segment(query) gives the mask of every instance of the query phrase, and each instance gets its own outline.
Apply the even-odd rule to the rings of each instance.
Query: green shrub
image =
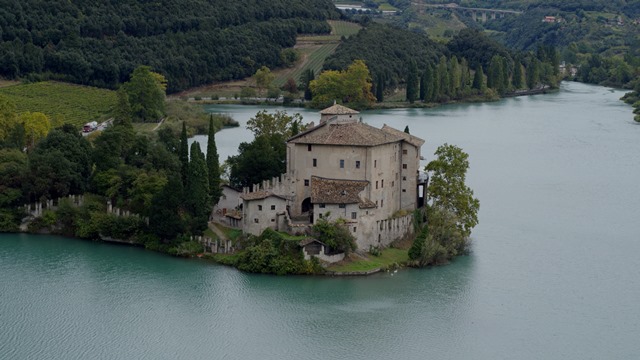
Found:
[[[312,236],[330,247],[333,251],[340,252],[344,252],[347,254],[356,248],[355,238],[353,237],[346,226],[344,226],[344,220],[339,219],[337,222],[330,222],[325,219],[321,219],[316,222],[312,228]]]

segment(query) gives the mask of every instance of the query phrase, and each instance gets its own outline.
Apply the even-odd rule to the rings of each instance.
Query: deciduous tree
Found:
[[[478,222],[477,213],[479,209],[479,203],[478,199],[473,197],[473,192],[465,183],[467,169],[469,168],[468,155],[460,148],[454,145],[445,144],[437,148],[435,153],[436,159],[431,161],[424,170],[431,172],[430,181],[427,191],[427,196],[431,201],[433,207],[440,208],[453,214],[456,218],[456,226],[461,233],[467,238],[470,234],[472,229]]]

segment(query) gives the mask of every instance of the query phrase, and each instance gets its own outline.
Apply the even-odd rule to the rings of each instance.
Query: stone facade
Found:
[[[256,235],[268,227],[285,230],[287,224],[305,222],[309,225],[322,217],[331,220],[342,218],[356,239],[358,247],[363,250],[368,250],[370,246],[384,246],[413,232],[411,212],[420,205],[418,187],[423,185],[418,178],[421,147],[425,141],[385,125],[380,129],[363,123],[357,112],[340,105],[335,105],[321,112],[320,124],[287,140],[287,171],[279,178],[263,182],[243,191],[243,231]],[[286,210],[286,220],[277,214]]]

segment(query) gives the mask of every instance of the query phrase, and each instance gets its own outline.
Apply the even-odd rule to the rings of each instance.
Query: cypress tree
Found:
[[[181,217],[184,194],[182,180],[174,173],[168,176],[168,181],[161,191],[154,195],[151,202],[151,208],[149,220],[149,224],[151,231],[163,240],[173,240],[178,235],[184,232],[185,228],[185,223]]]
[[[407,124],[404,130],[405,133],[410,134],[410,133],[408,125]]]
[[[409,64],[408,72],[407,76],[406,93],[406,97],[408,102],[412,103],[416,100],[418,93],[417,88],[418,84],[417,67],[415,61],[411,60]]]
[[[435,82],[434,75],[434,70],[431,64],[427,64],[426,68],[423,75],[424,80],[423,85],[424,83],[424,100],[428,102],[432,102],[436,100],[435,92],[437,87]]]
[[[213,115],[210,115],[206,160],[209,178],[209,193],[211,197],[211,204],[217,204],[222,194],[219,159],[215,138],[215,129],[213,125]]]
[[[184,121],[182,124],[182,130],[180,138],[180,142],[178,154],[181,165],[181,171],[183,186],[186,186],[188,174],[189,158],[189,151],[187,134],[186,125]]]
[[[522,66],[519,59],[516,59],[514,63],[514,73],[512,81],[513,86],[515,90],[521,89],[523,86],[523,75]]]
[[[439,88],[438,93],[439,97],[445,96],[449,96],[451,94],[449,85],[450,85],[449,79],[450,75],[448,71],[448,62],[445,56],[443,54],[438,65],[437,72],[439,78],[438,82]]]
[[[502,84],[501,89],[502,87],[503,92],[506,92],[509,88],[510,84],[509,77],[509,68],[507,60],[505,57],[500,57],[501,76]]]
[[[484,91],[485,87],[484,77],[482,65],[478,64],[475,71],[472,88],[482,92]]]
[[[426,75],[424,71],[423,73],[420,77],[419,99],[422,101],[424,101],[426,96],[426,87],[427,89],[426,80]]]
[[[533,89],[538,85],[539,81],[539,65],[537,59],[533,58],[532,58],[529,65],[526,70],[526,73],[527,85],[529,89]]]
[[[198,141],[191,144],[190,153],[191,158],[188,167],[188,173],[187,184],[185,193],[187,209],[191,215],[190,229],[192,234],[201,234],[207,227],[208,220],[211,210],[211,203],[209,193],[210,188],[209,183],[207,165],[204,155],[201,150]]]
[[[377,80],[376,93],[377,102],[383,102],[384,100],[384,80],[382,76],[378,76]]]

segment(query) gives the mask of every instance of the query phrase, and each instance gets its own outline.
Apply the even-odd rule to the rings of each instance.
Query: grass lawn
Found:
[[[239,237],[242,235],[242,231],[243,230],[226,227],[220,224],[217,223],[213,225],[215,226],[223,232],[230,240],[234,241]]]
[[[349,260],[340,262],[340,263],[332,265],[327,268],[328,271],[341,272],[364,272],[374,270],[374,269],[387,267],[395,263],[400,264],[406,263],[408,260],[408,251],[403,249],[387,248],[381,251],[380,256],[367,255],[367,259]]]
[[[8,98],[16,104],[18,112],[41,112],[50,117],[59,117],[65,122],[78,126],[91,121],[107,120],[116,104],[116,95],[115,91],[65,83],[47,81],[43,82],[0,87],[0,94]]]

